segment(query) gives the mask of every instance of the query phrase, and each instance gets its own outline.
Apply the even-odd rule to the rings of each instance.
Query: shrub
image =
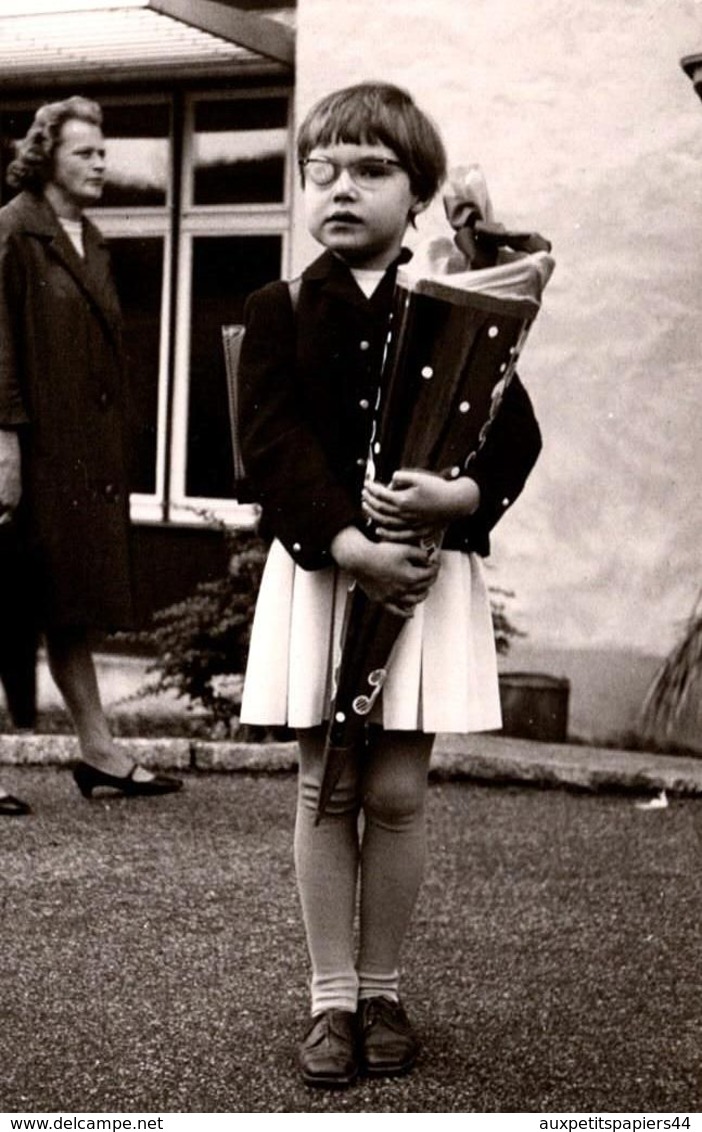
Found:
[[[512,623],[506,611],[506,599],[511,599],[515,596],[513,591],[494,586],[490,586],[489,591],[491,595],[491,605],[492,619],[496,650],[499,655],[506,655],[509,651],[513,639],[517,637],[523,637],[527,635]]]
[[[146,670],[157,677],[142,690],[145,695],[169,690],[206,709],[216,723],[223,724],[228,730],[240,707],[241,676],[246,665],[254,608],[267,551],[264,541],[250,532],[227,532],[226,536],[230,552],[229,571],[221,578],[199,583],[190,597],[156,612],[150,627],[138,633],[122,634],[120,639],[127,644],[147,649],[155,657]]]
[[[702,591],[699,592],[686,625],[679,640],[659,667],[647,692],[642,709],[642,727],[646,738],[671,739],[677,727],[684,723],[686,715],[699,720],[702,713]]]

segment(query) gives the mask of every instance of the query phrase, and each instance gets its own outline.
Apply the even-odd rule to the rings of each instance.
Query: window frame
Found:
[[[186,93],[184,102],[182,158],[180,176],[183,198],[180,220],[175,328],[169,479],[169,519],[181,525],[197,525],[214,520],[233,527],[252,528],[258,519],[258,510],[254,505],[233,500],[191,496],[186,493],[191,331],[193,242],[198,237],[210,238],[240,236],[277,235],[281,241],[280,278],[288,274],[291,257],[291,219],[293,180],[292,139],[293,92],[287,87],[258,87],[253,90],[240,91],[204,89]],[[198,205],[192,202],[192,195],[195,135],[195,106],[198,101],[264,99],[272,97],[286,99],[288,103],[283,196],[279,203]]]
[[[167,489],[169,396],[169,357],[170,353],[169,330],[171,323],[172,295],[172,233],[170,221],[164,229],[161,217],[146,214],[148,210],[132,210],[110,209],[95,215],[94,219],[111,245],[118,243],[120,238],[161,238],[163,243],[162,253],[163,259],[159,338],[159,357],[157,383],[156,442],[155,467],[155,489],[153,493],[130,492],[130,516],[133,521],[150,522],[165,521],[168,512]]]
[[[130,492],[130,517],[133,522],[160,523],[168,517],[167,454],[168,440],[170,345],[169,332],[173,295],[172,264],[173,260],[174,168],[173,156],[175,140],[174,96],[172,92],[144,92],[134,93],[110,91],[95,97],[101,107],[118,106],[166,105],[168,112],[168,130],[166,136],[168,155],[165,201],[160,205],[137,206],[97,206],[86,211],[108,241],[113,244],[121,238],[163,238],[162,292],[160,310],[156,429],[155,488],[153,493]],[[105,136],[109,162],[109,135]]]

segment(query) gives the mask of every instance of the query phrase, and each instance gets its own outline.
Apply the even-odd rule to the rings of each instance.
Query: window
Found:
[[[251,508],[234,500],[230,429],[220,325],[240,321],[248,292],[285,273],[289,248],[289,100],[286,92],[272,91],[204,91],[133,97],[101,95],[107,151],[107,181],[100,207],[90,214],[109,240],[116,282],[123,310],[134,419],[132,516],[136,521],[199,524],[210,514],[229,523],[251,523]],[[3,175],[14,152],[14,140],[25,135],[37,104],[0,105],[0,163]]]
[[[233,468],[223,350],[219,350],[214,365],[211,348],[212,341],[220,343],[222,324],[241,322],[246,295],[278,275],[281,256],[281,241],[279,236],[240,235],[219,237],[197,236],[192,243],[189,359],[189,390],[187,423],[185,496],[200,498],[232,498]]]
[[[155,379],[160,373],[161,318],[164,290],[164,238],[157,236],[139,238],[118,237],[111,240],[111,255],[115,280],[120,296],[125,328],[124,341],[130,378],[131,424],[130,434],[133,438],[132,491],[147,496],[156,496],[158,483],[158,422],[159,382]]]
[[[107,179],[102,200],[103,207],[157,207],[165,205],[169,196],[170,134],[170,106],[166,103],[141,103],[125,105],[103,105],[104,128],[108,149]]]
[[[10,194],[6,182],[7,169],[15,154],[15,140],[24,137],[33,119],[34,111],[19,105],[17,108],[0,109],[0,191],[3,203],[7,200]]]
[[[192,171],[192,200],[197,205],[224,205],[254,203],[281,203],[285,197],[285,160],[287,145],[287,102],[280,98],[237,100],[202,99],[195,102]]]
[[[245,297],[254,289],[282,275],[288,258],[289,203],[288,100],[277,92],[255,94],[197,93],[185,101],[181,179],[183,200],[179,235],[172,435],[169,470],[169,517],[182,522],[196,522],[198,512],[209,511],[229,522],[251,522],[251,508],[238,506],[232,495],[233,478],[230,431],[221,325],[241,321]]]
[[[109,240],[114,272],[124,318],[124,334],[131,394],[133,451],[131,508],[133,519],[159,521],[168,517],[167,443],[170,412],[170,315],[177,298],[172,292],[171,256],[177,233],[172,154],[175,136],[173,104],[166,96],[138,99],[101,98],[107,158],[106,183],[100,207],[90,214]]]

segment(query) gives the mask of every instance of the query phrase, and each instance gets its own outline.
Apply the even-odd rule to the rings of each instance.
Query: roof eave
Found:
[[[192,0],[148,0],[148,7],[156,12],[218,37],[225,39],[292,70],[295,63],[295,33],[291,28],[268,17],[241,10],[232,0],[198,0],[197,5],[193,5]]]
[[[15,76],[4,74],[0,80],[0,94],[21,91],[73,88],[78,86],[129,85],[149,86],[166,82],[176,82],[241,78],[283,80],[289,77],[289,71],[269,60],[253,59],[226,63],[180,64],[167,64],[156,69],[152,66],[141,66],[108,68],[104,67],[71,70],[70,75],[64,70],[44,70],[40,73],[28,74],[24,72]]]
[[[680,61],[680,65],[692,82],[698,95],[702,100],[702,53],[695,54],[683,57]]]
[[[295,31],[286,23],[239,7],[235,0],[198,0],[197,5],[190,0],[142,0],[138,7],[151,13],[151,18],[185,29],[219,44],[219,49],[189,52],[188,57],[172,58],[152,50],[146,55],[135,42],[134,53],[124,51],[124,42],[118,58],[107,59],[104,51],[94,58],[89,51],[73,50],[71,59],[59,51],[40,50],[35,45],[33,60],[31,51],[8,56],[0,68],[0,91],[37,90],[47,87],[54,89],[87,84],[97,87],[106,83],[122,85],[133,83],[150,85],[157,82],[199,80],[210,78],[268,78],[290,80],[294,72],[295,56]],[[66,0],[66,15],[70,7],[70,0]],[[115,10],[120,8],[119,0],[115,0]],[[232,50],[220,50],[226,44]]]

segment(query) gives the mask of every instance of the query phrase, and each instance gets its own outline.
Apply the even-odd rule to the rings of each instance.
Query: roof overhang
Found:
[[[702,100],[702,53],[687,56],[681,59],[680,64],[692,82],[698,95]]]
[[[0,7],[0,90],[42,88],[80,84],[159,82],[175,79],[252,75],[290,75],[295,67],[295,36],[290,20],[251,10],[249,3],[240,6],[230,0],[36,0],[23,4],[19,0],[5,0]]]

